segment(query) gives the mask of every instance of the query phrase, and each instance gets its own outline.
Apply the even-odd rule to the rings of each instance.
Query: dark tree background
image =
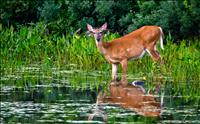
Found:
[[[86,23],[89,23],[94,26],[99,26],[106,22],[107,22],[110,30],[114,32],[119,32],[120,34],[124,34],[132,31],[144,25],[157,25],[161,26],[166,34],[170,33],[174,38],[178,39],[182,38],[199,37],[200,35],[200,0],[178,0],[174,1],[170,0],[163,1],[153,0],[148,1],[142,0],[137,1],[135,0],[102,0],[98,1],[88,0],[1,0],[0,8],[1,18],[0,23],[5,27],[10,27],[11,25],[17,28],[18,27],[23,25],[27,25],[31,23],[43,22],[51,33],[60,33],[60,34],[68,32],[75,31],[80,28],[84,31],[86,31]]]

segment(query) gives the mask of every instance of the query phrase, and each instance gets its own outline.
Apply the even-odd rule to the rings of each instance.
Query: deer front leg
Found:
[[[122,81],[126,83],[123,83],[126,85],[128,83],[127,80],[127,76],[128,64],[128,60],[126,59],[122,61],[121,60],[122,70]]]
[[[117,64],[112,64],[112,81],[117,81]]]

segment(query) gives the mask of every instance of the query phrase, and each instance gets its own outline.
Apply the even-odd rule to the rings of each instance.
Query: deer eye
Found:
[[[106,30],[102,30],[102,31],[99,32],[103,34],[106,33]]]
[[[92,31],[88,31],[88,34],[94,34],[96,33]]]

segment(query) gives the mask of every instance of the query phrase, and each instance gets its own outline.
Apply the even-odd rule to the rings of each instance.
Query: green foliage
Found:
[[[158,25],[162,27],[166,33],[170,32],[173,36],[175,38],[187,38],[191,36],[197,36],[200,34],[200,30],[196,28],[198,27],[199,29],[199,24],[196,23],[200,20],[200,16],[198,12],[200,11],[199,6],[200,2],[195,1],[191,0],[190,1],[184,0],[186,1],[164,1],[158,2],[152,1],[138,2],[139,10],[139,12],[137,12],[131,17],[133,18],[131,23],[129,22],[130,24],[127,29],[127,32],[130,32],[144,25]],[[127,14],[127,18],[129,15],[131,14]]]
[[[59,11],[61,6],[57,4],[54,3],[54,1],[45,1],[42,6],[43,7],[38,7],[38,15],[39,15],[41,20],[42,20],[46,23],[59,19],[58,18]]]
[[[6,71],[10,69],[10,68],[14,69],[21,66],[33,64],[38,64],[48,68],[54,67],[59,68],[68,68],[68,65],[74,64],[79,66],[76,68],[81,68],[83,70],[105,70],[110,73],[111,68],[104,58],[99,52],[96,47],[93,37],[89,37],[85,35],[76,35],[78,34],[71,35],[67,34],[63,35],[51,34],[46,33],[46,29],[47,25],[42,23],[37,23],[36,25],[32,24],[29,26],[24,26],[20,27],[16,32],[14,27],[6,28],[2,29],[0,33],[1,54],[0,55],[2,74],[10,73]],[[199,62],[200,54],[200,44],[199,39],[187,40],[182,40],[179,45],[173,44],[170,35],[166,37],[167,44],[164,45],[165,51],[159,50],[165,62],[164,66],[160,66],[152,61],[152,59],[148,56],[144,56],[144,58],[129,63],[129,78],[134,78],[141,77],[146,80],[150,82],[154,82],[158,80],[171,80],[178,83],[173,84],[175,85],[180,82],[184,82],[184,88],[186,88],[192,85],[200,87],[199,83],[197,83],[200,79],[200,60]],[[109,33],[105,35],[104,41],[108,41],[115,38],[120,36],[117,34],[109,34]],[[200,93],[195,89],[194,89],[189,92],[192,94],[196,92]],[[184,90],[183,93],[188,93],[188,91]]]
[[[12,25],[16,26],[20,24],[23,24],[31,22],[36,22],[38,20],[37,13],[37,7],[41,5],[42,1],[34,0],[29,1],[19,0],[18,1],[12,0],[2,0],[0,6],[0,11],[1,15],[0,18],[0,23],[2,23],[4,25],[8,26],[8,27]]]
[[[200,32],[200,24],[199,26],[200,18],[200,2],[196,0],[173,1],[169,0],[165,1],[158,1],[154,0],[146,1],[143,0],[139,1],[128,1],[130,0],[121,1],[117,0],[117,1],[112,0],[106,1],[90,1],[86,0],[64,1],[60,0],[46,1],[41,1],[34,0],[30,1],[3,1],[1,5],[1,24],[8,26],[14,25],[14,27],[20,24],[26,24],[30,22],[35,22],[39,20],[46,24],[48,29],[50,33],[56,33],[61,35],[66,33],[73,32],[79,29],[84,32],[86,31],[86,23],[90,23],[92,25],[96,27],[101,25],[107,21],[109,28],[110,29],[115,32],[119,32],[121,34],[125,34],[139,28],[144,25],[157,25],[161,26],[167,35],[169,31],[175,39],[188,38],[194,36],[199,36]]]

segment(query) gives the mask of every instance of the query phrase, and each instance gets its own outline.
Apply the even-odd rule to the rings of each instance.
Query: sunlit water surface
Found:
[[[109,83],[109,77],[105,77],[109,74],[105,73],[96,71],[92,72],[82,72],[78,70],[72,70],[74,71],[52,69],[53,73],[49,74],[40,72],[40,69],[36,67],[26,67],[13,74],[1,77],[1,84],[0,95],[1,99],[0,108],[0,119],[1,123],[70,123],[104,123],[101,117],[97,117],[92,120],[88,121],[88,116],[94,111],[97,94],[97,89],[100,89],[99,85]],[[195,124],[200,123],[200,111],[199,102],[191,102],[187,96],[182,96],[176,95],[175,97],[171,91],[170,82],[168,87],[166,87],[164,99],[164,105],[162,109],[161,117],[157,118],[153,117],[144,117],[131,110],[124,109],[116,105],[107,104],[103,104],[101,107],[102,110],[107,117],[107,123],[123,123],[127,122],[148,123],[176,123],[180,124],[185,123],[193,123]],[[199,100],[199,95],[195,97]]]

